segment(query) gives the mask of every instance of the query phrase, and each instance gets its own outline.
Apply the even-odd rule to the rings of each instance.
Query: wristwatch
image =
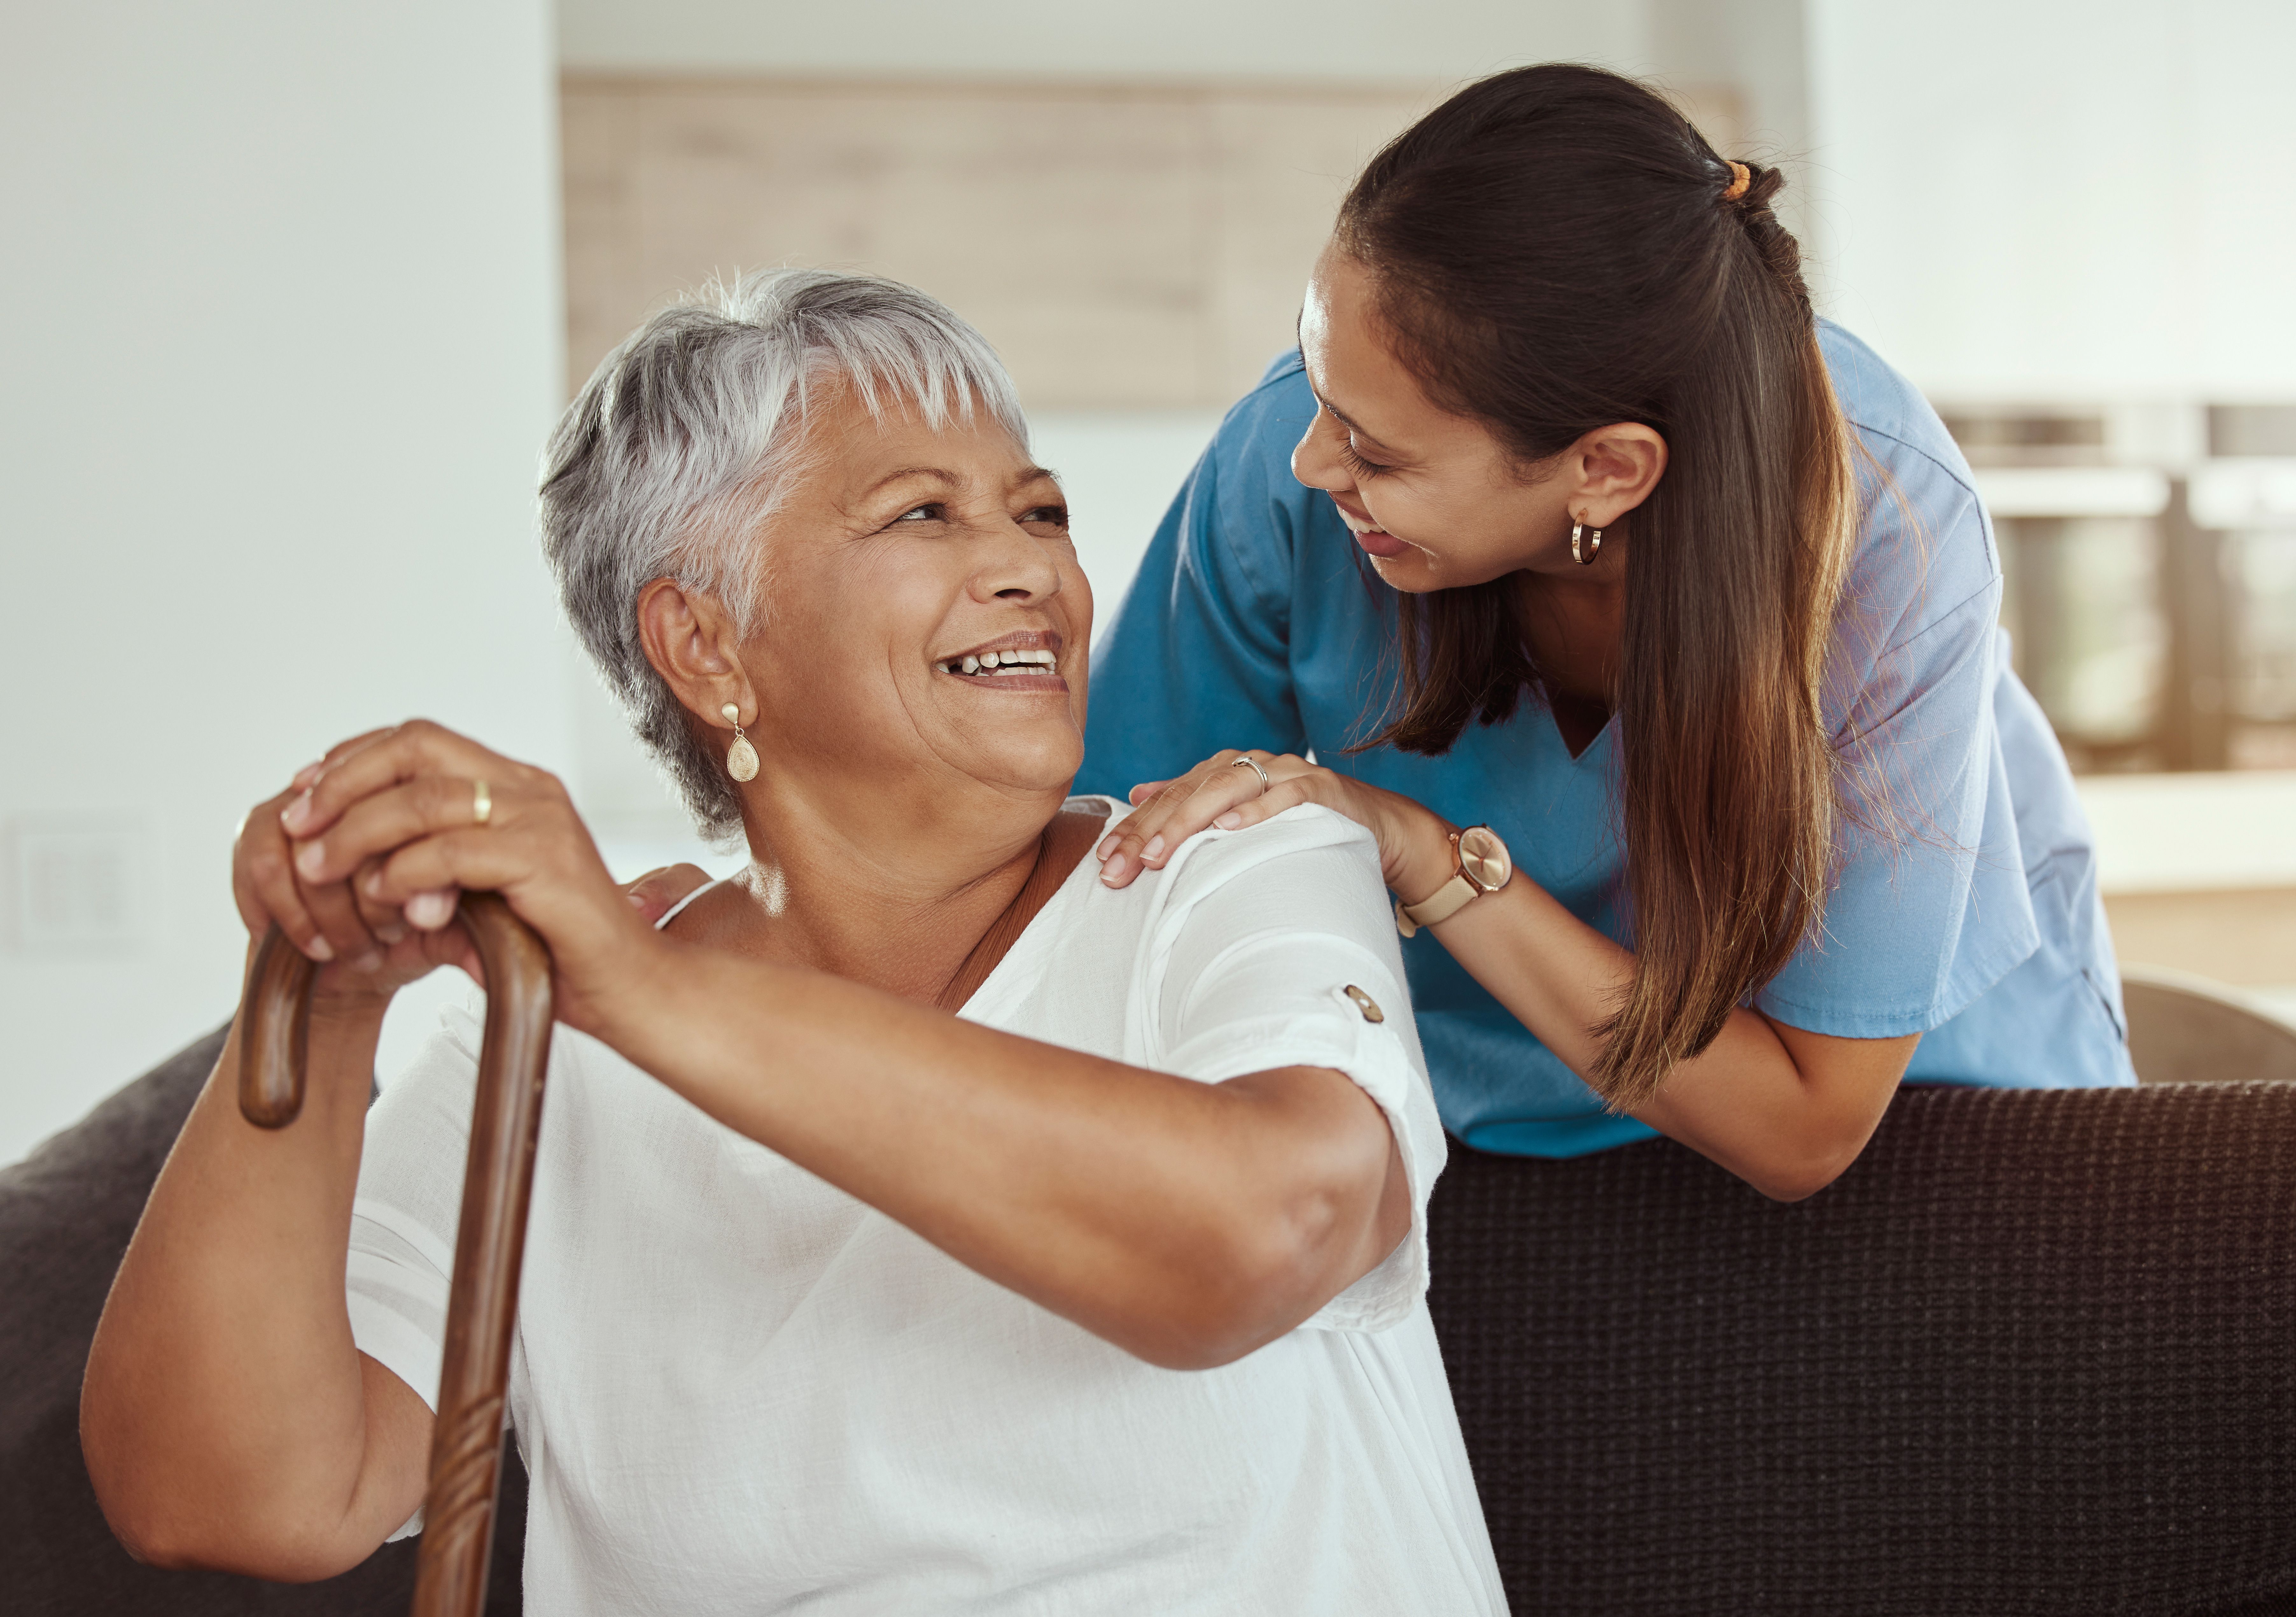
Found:
[[[1427,899],[1414,905],[1398,901],[1395,909],[1398,932],[1406,938],[1454,915],[1474,898],[1505,887],[1513,874],[1513,858],[1505,842],[1486,825],[1479,825],[1449,833],[1456,869],[1452,877]]]

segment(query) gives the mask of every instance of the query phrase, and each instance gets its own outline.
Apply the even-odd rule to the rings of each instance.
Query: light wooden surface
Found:
[[[2105,902],[2118,955],[2122,966],[2161,967],[2245,987],[2296,987],[2296,888],[2254,888],[2215,891],[2108,893]]]
[[[786,264],[865,270],[915,283],[971,319],[1000,350],[1031,410],[1224,406],[1253,385],[1270,357],[1291,343],[1302,287],[1346,187],[1363,161],[1449,88],[1416,83],[1361,86],[902,82],[568,75],[562,84],[570,390],[655,305],[716,274]],[[1684,103],[1728,150],[1742,120],[1732,92],[1686,94]]]

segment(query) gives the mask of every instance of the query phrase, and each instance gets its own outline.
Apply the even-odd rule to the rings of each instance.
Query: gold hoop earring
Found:
[[[1574,521],[1570,537],[1570,552],[1574,562],[1582,566],[1592,564],[1598,555],[1601,546],[1603,530],[1599,529],[1587,529],[1583,522]],[[1588,534],[1589,541],[1583,554],[1581,547],[1582,530]]]
[[[758,754],[744,733],[739,720],[739,707],[729,702],[720,709],[725,720],[734,727],[737,735],[726,753],[726,768],[731,778],[739,783],[746,783],[755,778],[760,767]]]

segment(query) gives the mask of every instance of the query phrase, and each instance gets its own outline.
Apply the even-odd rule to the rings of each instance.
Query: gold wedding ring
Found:
[[[483,827],[488,825],[493,809],[489,788],[485,779],[473,780],[472,817],[474,825]]]
[[[1233,760],[1230,767],[1250,767],[1259,777],[1261,786],[1261,795],[1265,795],[1272,784],[1267,773],[1257,760],[1247,755]]]

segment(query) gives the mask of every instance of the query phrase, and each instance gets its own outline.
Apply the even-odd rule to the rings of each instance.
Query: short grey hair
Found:
[[[796,473],[808,400],[821,382],[836,377],[854,387],[873,415],[906,404],[935,428],[983,408],[1026,448],[1028,429],[1011,379],[986,340],[943,305],[911,287],[879,277],[783,268],[718,283],[653,316],[601,363],[562,419],[548,445],[540,493],[542,544],[572,625],[643,741],[682,796],[705,837],[727,843],[741,831],[740,798],[716,752],[696,739],[685,710],[643,651],[636,607],[644,587],[662,577],[724,603],[745,638],[770,614],[769,589],[759,573],[757,532]]]

